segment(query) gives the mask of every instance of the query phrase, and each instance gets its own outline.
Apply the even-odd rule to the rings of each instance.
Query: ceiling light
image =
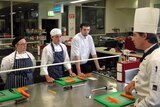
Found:
[[[71,3],[78,3],[86,1],[89,1],[87,0],[78,0],[70,2]]]

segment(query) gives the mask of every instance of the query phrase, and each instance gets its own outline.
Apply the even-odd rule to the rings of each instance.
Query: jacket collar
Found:
[[[145,57],[153,52],[155,49],[159,48],[159,45],[157,44],[155,44],[149,47],[149,48],[145,50],[145,52],[140,60],[141,63]]]
[[[83,36],[81,32],[79,34],[82,39],[86,39],[88,35],[87,36]]]

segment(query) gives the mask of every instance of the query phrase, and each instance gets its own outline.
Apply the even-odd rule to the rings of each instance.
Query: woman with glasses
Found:
[[[29,52],[26,51],[27,47],[27,42],[24,37],[17,37],[13,40],[12,44],[15,48],[15,51],[9,55],[3,58],[2,61],[1,66],[1,70],[5,70],[16,69],[21,68],[30,67],[34,65],[35,65],[35,59],[33,55]],[[25,86],[33,83],[33,77],[31,68],[26,70],[15,71],[4,73],[6,74],[2,74],[2,77],[5,83],[5,89],[11,88],[15,88]]]

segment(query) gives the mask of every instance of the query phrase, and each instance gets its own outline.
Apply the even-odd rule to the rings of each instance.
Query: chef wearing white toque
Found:
[[[137,107],[160,107],[160,62],[160,49],[158,44],[157,31],[158,24],[160,12],[160,10],[156,8],[146,7],[147,8],[142,8],[136,9],[134,23],[134,28],[133,41],[135,45],[136,48],[139,49],[144,50],[144,54],[141,60],[140,66],[139,67],[139,71],[137,75],[134,78],[125,88],[125,92],[128,94],[132,94],[132,91],[136,89],[137,95],[138,100],[137,98],[135,105]]]
[[[56,28],[55,28],[51,30],[50,33],[52,41],[52,42],[45,47],[44,48],[42,54],[41,61],[41,65],[45,65],[49,64],[60,63],[67,61],[68,62],[69,60],[69,58],[66,46],[65,45],[61,43],[61,37],[62,33],[60,29]],[[64,77],[64,69],[65,71],[64,66],[69,72],[70,76],[74,76],[76,75],[72,72],[71,68],[71,64],[69,63],[64,64],[60,65],[46,67],[42,67],[41,70],[40,74],[45,76],[47,82],[52,82],[55,80],[53,79],[58,79],[62,77],[63,75]]]

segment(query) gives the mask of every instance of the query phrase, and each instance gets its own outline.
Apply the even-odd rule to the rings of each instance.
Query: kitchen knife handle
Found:
[[[27,98],[23,98],[15,100],[15,104],[18,104],[23,103],[28,101]]]
[[[70,86],[66,86],[65,85],[64,90],[68,90],[72,89],[72,88],[71,84]]]
[[[114,88],[111,86],[105,86],[106,88],[106,90],[112,90]]]

